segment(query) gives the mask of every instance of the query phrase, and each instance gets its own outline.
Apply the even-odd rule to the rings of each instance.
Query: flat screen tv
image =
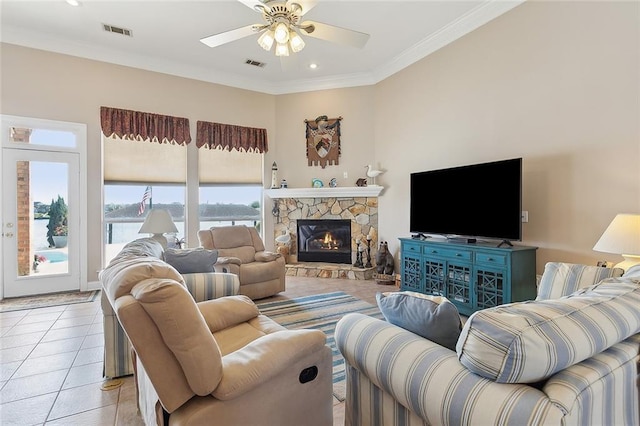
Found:
[[[506,242],[522,240],[522,224],[521,220],[522,198],[522,158],[511,159],[449,168],[412,173],[410,177],[410,232],[417,234],[437,234],[449,237],[465,238],[470,242],[475,242],[475,237],[502,240]]]

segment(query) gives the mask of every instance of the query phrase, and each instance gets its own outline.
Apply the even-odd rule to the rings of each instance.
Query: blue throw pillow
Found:
[[[169,248],[164,251],[164,260],[181,274],[214,272],[214,264],[216,263],[218,256],[217,250],[210,250],[199,247],[201,248],[187,249],[179,249]]]
[[[451,350],[455,350],[456,344],[462,328],[462,323],[457,307],[446,298],[441,296],[432,296],[410,291],[377,293],[376,298],[379,308],[386,320],[390,323],[419,335]]]

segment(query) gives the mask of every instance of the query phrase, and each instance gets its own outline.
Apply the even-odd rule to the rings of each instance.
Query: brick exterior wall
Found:
[[[34,219],[33,204],[30,195],[30,165],[28,161],[18,161],[16,165],[17,167],[17,219],[14,235],[17,241],[17,250],[18,276],[30,275],[34,254],[31,243],[31,225]],[[31,129],[27,129],[11,128],[11,137],[14,142],[22,142],[29,143],[31,133]]]

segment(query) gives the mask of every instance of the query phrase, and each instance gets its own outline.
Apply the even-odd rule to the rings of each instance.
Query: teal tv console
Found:
[[[463,243],[433,239],[400,238],[401,248],[401,290],[414,291],[426,294],[444,296],[456,305],[461,314],[469,315],[475,311],[517,301],[532,300],[536,297],[536,247],[525,246],[497,247],[497,243]]]

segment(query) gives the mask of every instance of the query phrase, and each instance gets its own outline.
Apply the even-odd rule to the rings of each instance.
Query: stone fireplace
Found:
[[[372,279],[375,271],[375,258],[378,242],[378,196],[384,187],[378,186],[366,187],[308,188],[273,189],[265,190],[265,195],[273,200],[272,211],[275,217],[274,226],[274,239],[285,234],[291,235],[291,242],[288,246],[287,265],[287,275],[307,276],[329,278]],[[350,236],[340,238],[350,240],[347,244],[350,248],[348,256],[341,257],[339,261],[323,260],[318,261],[304,260],[305,254],[300,259],[300,237],[298,229],[298,223],[306,220],[343,221],[350,224]],[[360,249],[366,248],[367,237],[370,237],[369,244],[373,268],[358,268],[353,266],[360,243]]]

